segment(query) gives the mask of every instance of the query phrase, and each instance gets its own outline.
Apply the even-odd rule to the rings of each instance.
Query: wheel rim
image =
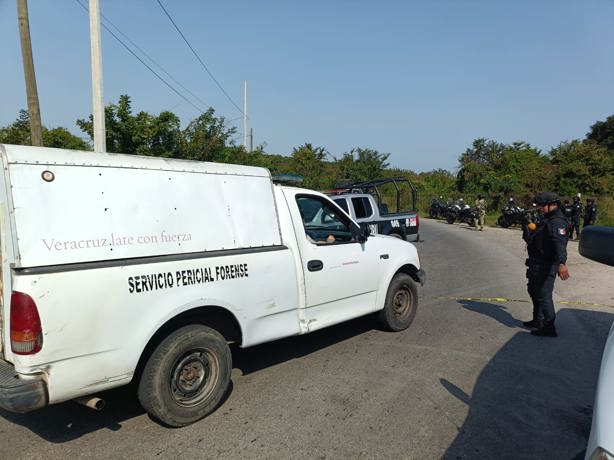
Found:
[[[393,312],[395,316],[400,319],[403,319],[409,315],[411,311],[413,302],[412,294],[409,288],[405,286],[403,286],[396,291],[393,300]]]
[[[178,359],[173,366],[170,383],[171,394],[176,403],[184,407],[191,407],[197,405],[210,395],[215,385],[219,371],[219,365],[215,356],[210,351],[203,349],[199,349],[190,351]]]

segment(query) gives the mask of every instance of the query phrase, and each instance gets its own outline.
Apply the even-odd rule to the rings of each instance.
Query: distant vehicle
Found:
[[[604,349],[595,397],[591,430],[585,458],[587,460],[614,460],[614,323],[610,330]],[[580,238],[579,251],[582,256],[614,267],[614,227],[588,226],[583,229]]]
[[[472,227],[474,226],[478,216],[477,210],[471,207],[462,201],[458,203],[449,206],[446,210],[446,220],[448,224],[452,224],[455,222],[466,223]]]
[[[445,217],[448,208],[447,204],[443,202],[440,198],[433,198],[429,210],[429,217],[437,219],[441,217]]]
[[[416,189],[409,179],[396,177],[343,185],[324,192],[351,217],[362,226],[368,227],[371,234],[381,234],[393,236],[407,240],[419,241],[419,216],[416,208],[417,194]]]
[[[507,204],[501,208],[501,214],[498,218],[497,223],[500,227],[507,228],[513,225],[518,225],[520,226],[526,223],[526,213],[531,211],[529,210],[524,210],[524,209],[512,204]]]

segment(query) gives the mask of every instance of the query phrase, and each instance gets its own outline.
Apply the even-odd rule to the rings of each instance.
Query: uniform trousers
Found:
[[[528,280],[528,292],[532,300],[533,306],[533,320],[546,326],[553,325],[555,320],[555,311],[553,299],[553,290],[556,274],[556,265],[533,264],[529,264],[526,275]]]
[[[580,234],[580,223],[579,218],[572,218],[572,219],[569,232],[569,239],[573,239],[574,231],[575,229],[576,238],[579,238]]]

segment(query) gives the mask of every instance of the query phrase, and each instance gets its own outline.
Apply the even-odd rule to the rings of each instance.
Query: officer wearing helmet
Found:
[[[593,198],[588,198],[586,201],[586,210],[584,216],[584,223],[583,227],[596,224],[595,223],[597,212],[597,208],[595,202]]]
[[[573,239],[574,231],[578,240],[580,236],[580,219],[583,214],[583,207],[578,193],[573,199],[573,204],[571,208],[571,225],[570,230],[569,239]]]
[[[528,257],[525,262],[527,267],[528,291],[533,304],[533,320],[523,322],[523,325],[532,329],[531,334],[537,336],[556,337],[555,318],[555,310],[552,296],[555,279],[557,275],[563,280],[568,280],[569,272],[566,265],[567,257],[566,247],[568,239],[568,227],[567,222],[559,206],[560,201],[556,194],[549,192],[543,192],[536,196],[535,201],[539,213],[543,218],[539,225],[523,233],[523,237],[527,243]]]

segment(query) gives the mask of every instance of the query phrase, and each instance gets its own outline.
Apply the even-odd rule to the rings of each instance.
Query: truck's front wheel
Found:
[[[232,366],[231,354],[226,341],[217,331],[202,325],[190,325],[178,329],[163,340],[156,348],[145,365],[138,389],[139,400],[144,409],[154,418],[167,425],[174,427],[184,426],[203,418],[214,410],[220,402],[228,388]]]
[[[413,321],[415,317],[418,304],[417,288],[414,282],[410,276],[404,273],[398,273],[393,278],[388,289],[384,309],[379,312],[379,319],[382,325],[387,329],[391,331],[400,331],[408,328]]]

